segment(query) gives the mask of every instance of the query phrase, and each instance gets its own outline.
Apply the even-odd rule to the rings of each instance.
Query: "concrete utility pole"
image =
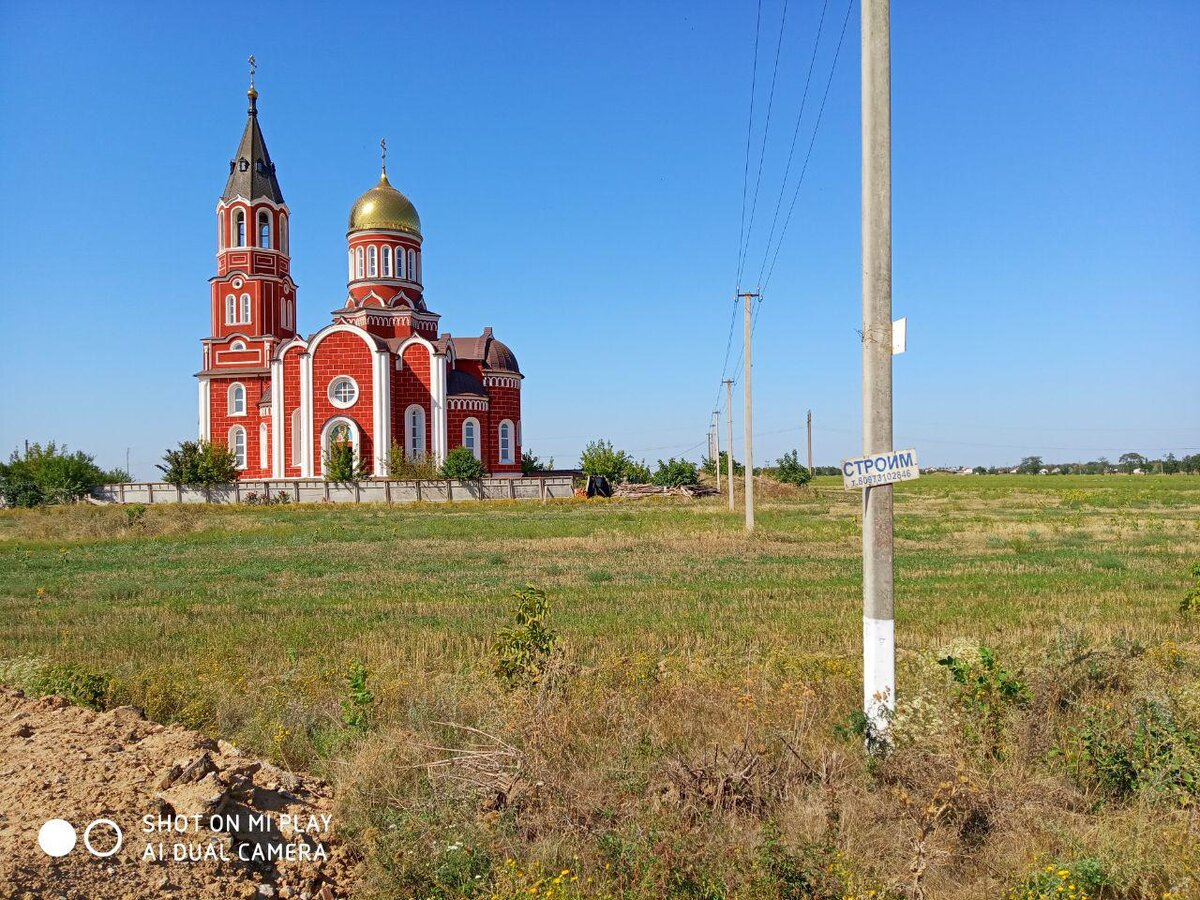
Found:
[[[811,409],[807,411],[806,421],[807,431],[807,452],[808,468],[810,475],[814,473],[813,462],[812,439],[812,412]]]
[[[718,495],[721,491],[720,441],[720,433],[719,410],[714,410],[713,429],[713,442],[716,452],[713,458],[716,475],[716,483]]]
[[[732,379],[727,379],[722,382],[726,385],[727,401],[727,482],[729,490],[729,509],[732,514],[735,510],[734,464],[733,441],[732,400]]]
[[[752,300],[758,298],[760,294],[747,292],[737,295],[745,301],[744,322],[744,397],[745,489],[745,513],[746,529],[751,532],[754,528],[754,499],[752,433],[752,391],[751,382],[752,362],[751,358],[752,316]]]
[[[890,0],[863,0],[861,7],[862,204],[863,378],[863,439],[864,455],[893,450],[891,257]],[[895,706],[895,659],[893,581],[893,487],[889,484],[863,489],[864,711],[876,735],[886,734],[890,712]]]

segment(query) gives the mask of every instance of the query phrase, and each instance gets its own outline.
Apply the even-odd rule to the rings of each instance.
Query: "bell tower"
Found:
[[[227,182],[216,208],[217,232],[217,273],[211,280],[209,336],[203,339],[203,366],[200,372],[200,438],[229,444],[249,478],[269,476],[270,362],[278,346],[296,335],[296,286],[290,275],[290,217],[258,119],[254,56],[250,56],[249,116],[229,169]]]

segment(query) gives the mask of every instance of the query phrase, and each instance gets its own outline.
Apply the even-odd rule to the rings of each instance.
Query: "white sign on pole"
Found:
[[[844,460],[841,465],[844,482],[844,489],[851,490],[915,479],[919,478],[919,468],[915,449],[889,451],[852,459]]]
[[[907,318],[903,317],[893,322],[892,335],[892,354],[897,355],[906,352],[907,334]]]

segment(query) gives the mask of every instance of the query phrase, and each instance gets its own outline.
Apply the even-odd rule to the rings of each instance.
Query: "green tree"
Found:
[[[1135,452],[1128,452],[1120,456],[1118,461],[1119,468],[1127,474],[1132,474],[1135,469],[1143,469],[1147,466],[1147,461],[1145,457],[1139,453]]]
[[[1041,456],[1028,456],[1023,458],[1017,468],[1019,473],[1024,474],[1037,474],[1045,467]]]
[[[700,469],[707,474],[715,476],[717,467],[711,458],[705,457],[702,461]],[[720,471],[723,477],[728,471],[728,452],[723,450],[719,454],[719,465]],[[735,458],[733,462],[735,476],[744,474],[744,465]]]
[[[1179,472],[1181,467],[1180,461],[1170,451],[1162,461],[1162,470],[1164,474],[1175,474]]]
[[[0,494],[7,505],[14,507],[31,507],[46,504],[60,504],[76,502],[100,485],[128,481],[128,474],[122,470],[105,471],[96,465],[93,457],[81,451],[68,452],[68,447],[49,442],[44,445],[37,443],[30,444],[24,453],[14,451],[7,463],[0,463]]]
[[[781,482],[801,486],[806,484],[812,479],[812,473],[799,462],[798,450],[793,450],[777,460],[777,465],[773,474],[775,479]]]
[[[639,464],[624,451],[616,449],[610,441],[599,439],[589,443],[581,454],[580,467],[585,474],[605,477],[611,482],[616,483],[628,481],[633,482],[643,482],[649,480],[649,473],[643,462]]]
[[[657,485],[675,487],[686,485],[694,485],[699,483],[698,473],[696,464],[684,459],[672,458],[666,461],[658,460],[656,469],[651,480],[653,484]]]
[[[232,483],[238,478],[238,472],[235,455],[228,447],[205,441],[182,441],[176,449],[166,451],[163,464],[157,466],[163,473],[165,481],[172,484],[203,489],[207,495],[211,488]]]
[[[522,458],[521,462],[523,474],[530,475],[553,469],[554,465],[554,460],[552,456],[545,464],[535,455],[529,450],[524,450],[522,454]]]
[[[443,478],[464,481],[477,481],[487,476],[487,471],[482,462],[476,458],[469,448],[461,446],[455,448],[449,452],[441,467],[440,473]]]

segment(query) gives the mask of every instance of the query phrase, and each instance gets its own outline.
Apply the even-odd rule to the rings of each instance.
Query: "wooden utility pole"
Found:
[[[722,382],[726,385],[727,403],[727,482],[729,490],[729,509],[731,513],[735,511],[735,493],[732,408],[732,379],[727,379]]]
[[[809,409],[806,416],[807,436],[807,452],[808,468],[810,475],[814,474],[812,442],[812,411]]]
[[[752,394],[751,379],[752,365],[751,354],[752,332],[752,301],[760,297],[758,293],[745,292],[738,295],[745,302],[744,317],[744,403],[745,485],[745,517],[746,529],[751,532],[754,528],[754,496],[753,473],[752,428]]]
[[[865,456],[893,450],[891,257],[890,0],[863,0],[861,7],[862,202],[862,278],[863,312],[862,347],[863,381],[863,446]],[[864,711],[875,735],[885,740],[891,713],[895,705],[894,575],[893,488],[888,484],[863,489]]]
[[[718,495],[721,491],[720,441],[720,435],[719,410],[714,410],[713,416],[714,416],[712,429],[713,431],[713,442],[716,452],[713,458],[716,475],[716,483]]]

